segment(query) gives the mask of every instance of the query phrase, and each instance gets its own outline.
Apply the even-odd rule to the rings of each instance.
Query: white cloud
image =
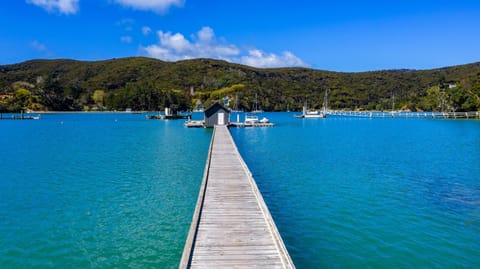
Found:
[[[130,18],[124,18],[124,19],[117,21],[116,24],[117,26],[122,27],[125,32],[131,32],[133,29],[134,24],[135,26],[135,20]]]
[[[183,56],[173,54],[167,49],[161,47],[161,46],[156,45],[152,45],[143,48],[147,55],[151,57],[167,61],[175,61],[185,59],[190,59],[185,57],[189,57],[184,55],[184,58],[181,58]]]
[[[78,12],[79,8],[79,0],[26,0],[27,3],[35,5],[40,7],[48,11],[49,12],[58,12],[62,14],[74,14]]]
[[[42,43],[37,40],[35,40],[31,42],[30,45],[34,50],[46,56],[50,57],[54,55],[54,53],[48,50],[47,46],[46,45]]]
[[[248,55],[241,57],[241,63],[246,65],[260,67],[273,67],[296,66],[306,66],[306,64],[299,58],[292,53],[288,51],[284,51],[281,55],[270,53],[266,53],[258,49],[248,50]]]
[[[218,43],[211,28],[207,27],[204,27],[195,35],[191,38],[197,40],[196,42],[190,41],[181,33],[177,33],[158,31],[157,33],[159,40],[159,44],[154,44],[143,48],[144,51],[148,56],[164,60],[171,61],[196,58],[214,58],[226,60],[230,60],[230,56],[237,56],[240,54],[240,50],[236,46],[228,44],[222,44]]]
[[[116,22],[116,25],[121,26],[126,26],[133,25],[135,22],[135,20],[131,18],[124,18]]]
[[[121,42],[126,43],[131,43],[132,41],[132,37],[130,36],[123,36],[119,39],[121,39]]]
[[[179,7],[183,6],[184,2],[184,0],[113,0],[117,3],[124,6],[139,10],[149,11],[153,11],[157,13],[163,13],[167,11],[171,6],[175,6]]]
[[[272,53],[267,53],[258,49],[253,49],[246,51],[242,50],[236,45],[218,41],[212,28],[208,27],[204,27],[195,34],[191,36],[191,40],[188,40],[182,33],[176,33],[160,31],[157,32],[159,43],[150,45],[145,47],[141,47],[142,52],[151,57],[169,61],[173,61],[197,58],[211,58],[224,60],[256,67],[276,67],[299,66],[307,66],[302,60],[289,51],[285,51],[280,55]]]
[[[199,41],[208,43],[209,42],[213,40],[214,36],[214,32],[212,28],[208,27],[204,27],[200,30],[199,30],[197,34],[198,36]]]
[[[145,35],[149,35],[152,31],[153,30],[149,27],[147,26],[143,26],[145,27],[142,27],[142,34]]]
[[[161,31],[158,31],[157,33],[160,40],[160,44],[167,49],[172,50],[172,52],[179,54],[186,53],[193,50],[192,44],[181,34],[179,33],[173,34],[170,31],[165,33]]]
[[[31,42],[31,47],[37,51],[42,52],[46,51],[47,49],[46,45],[43,44],[36,40],[32,41],[34,42]]]

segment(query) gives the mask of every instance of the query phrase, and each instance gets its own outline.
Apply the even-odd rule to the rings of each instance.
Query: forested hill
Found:
[[[0,66],[0,111],[41,110],[69,111],[76,110],[123,110],[128,107],[137,110],[160,110],[167,106],[183,110],[205,107],[215,101],[222,100],[228,96],[232,108],[236,102],[239,109],[251,110],[257,93],[259,107],[267,111],[300,110],[305,101],[312,108],[321,108],[325,90],[329,89],[329,108],[337,109],[390,110],[395,102],[395,109],[461,111],[480,111],[480,63],[476,63],[430,70],[392,70],[352,73],[331,72],[304,68],[291,68],[261,69],[210,59],[198,59],[175,62],[165,62],[155,59],[136,57],[98,61],[52,60],[33,60],[17,64]]]

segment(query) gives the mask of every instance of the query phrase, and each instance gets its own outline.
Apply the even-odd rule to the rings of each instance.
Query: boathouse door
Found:
[[[221,125],[225,125],[224,115],[226,115],[222,112],[219,112],[217,115],[218,119],[218,123],[216,124]]]

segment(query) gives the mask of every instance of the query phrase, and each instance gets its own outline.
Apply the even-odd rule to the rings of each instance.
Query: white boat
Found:
[[[305,105],[303,108],[303,111],[301,115],[295,115],[296,118],[324,118],[326,117],[326,113],[318,111],[313,111],[307,110],[307,108]]]
[[[245,125],[251,125],[258,124],[259,122],[258,116],[256,115],[250,114],[246,114],[245,117],[245,122],[244,120]]]
[[[325,118],[326,116],[327,115],[322,112],[316,111],[308,111],[304,114],[304,118]]]
[[[303,106],[303,110],[301,115],[295,115],[296,118],[325,118],[327,115],[328,95],[328,88],[325,92],[323,108],[323,111],[319,111],[315,110],[314,111],[310,110],[309,111],[307,107],[305,102],[305,105]]]
[[[259,117],[255,114],[250,113],[245,115],[245,119],[243,123],[236,121],[238,122],[233,122],[232,121],[231,126],[236,127],[270,127],[274,126],[274,124],[270,122],[268,118],[264,117],[260,120],[259,121]]]

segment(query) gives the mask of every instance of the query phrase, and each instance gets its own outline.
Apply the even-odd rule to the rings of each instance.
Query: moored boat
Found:
[[[305,101],[305,105],[303,106],[303,110],[301,115],[295,115],[295,118],[326,118],[327,114],[328,96],[328,88],[325,92],[323,108],[322,111],[313,110],[308,110],[306,103]]]
[[[253,114],[247,114],[246,113],[244,122],[246,126],[249,125],[253,125],[259,123],[259,120],[257,115]]]
[[[301,115],[295,115],[296,118],[324,118],[326,117],[326,113],[318,111],[309,111],[305,105],[303,108],[303,111]]]
[[[270,122],[268,118],[264,117],[260,120],[260,123],[269,123]]]

